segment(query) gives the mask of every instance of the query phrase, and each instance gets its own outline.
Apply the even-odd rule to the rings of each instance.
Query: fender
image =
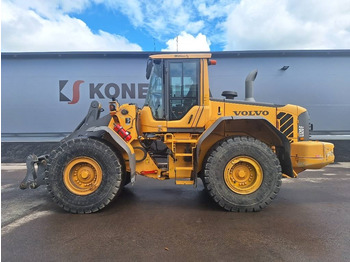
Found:
[[[107,126],[95,126],[87,129],[87,132],[97,132],[102,131],[107,132],[116,143],[128,154],[130,171],[130,181],[132,185],[135,183],[136,179],[136,159],[133,148],[128,144],[118,135],[112,130]]]
[[[136,160],[133,148],[127,144],[124,140],[108,127],[111,120],[111,116],[109,114],[105,116],[100,118],[100,114],[103,110],[100,103],[94,100],[91,104],[87,114],[81,122],[74,131],[74,132],[62,140],[60,141],[63,142],[75,138],[83,136],[92,137],[101,137],[106,131],[114,141],[128,154],[130,170],[130,182],[134,185],[136,178]]]
[[[278,146],[280,148],[277,152],[277,156],[280,162],[282,168],[282,172],[290,177],[294,177],[291,160],[290,153],[290,143],[286,137],[274,126],[267,120],[265,118],[257,116],[247,117],[241,117],[225,116],[227,117],[222,117],[218,119],[206,130],[202,134],[199,139],[197,144],[196,157],[196,162],[198,166],[201,152],[201,145],[210,134],[223,122],[227,122],[244,120],[253,121],[256,123],[261,123],[266,129],[266,131],[273,132],[275,139],[275,146]],[[198,167],[195,168],[198,170]]]

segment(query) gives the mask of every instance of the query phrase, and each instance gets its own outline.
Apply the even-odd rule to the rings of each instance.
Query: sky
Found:
[[[253,50],[350,49],[350,0],[302,0],[201,0],[169,0],[159,1],[136,0],[1,0],[1,52],[100,51],[230,51]]]

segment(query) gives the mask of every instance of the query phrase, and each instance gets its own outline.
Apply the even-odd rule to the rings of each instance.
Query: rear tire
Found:
[[[46,174],[47,189],[54,201],[61,207],[67,211],[73,213],[90,213],[99,211],[111,202],[117,196],[121,189],[124,176],[121,172],[124,172],[120,160],[113,150],[107,145],[99,140],[88,138],[79,138],[67,141],[63,143],[55,150],[51,152],[50,156],[48,172]]]
[[[268,205],[276,196],[280,189],[282,176],[280,163],[274,152],[265,144],[260,141],[250,137],[235,137],[224,140],[213,147],[206,160],[204,166],[203,179],[204,185],[215,202],[228,211],[243,212],[259,211]]]

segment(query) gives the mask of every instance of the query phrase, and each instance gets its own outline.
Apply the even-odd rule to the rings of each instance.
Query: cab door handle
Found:
[[[189,125],[193,117],[193,115],[191,115],[189,119],[188,123]]]

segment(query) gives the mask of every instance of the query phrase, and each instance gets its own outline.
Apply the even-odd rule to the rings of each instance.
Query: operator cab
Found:
[[[150,78],[150,82],[148,91],[144,106],[148,106],[151,110],[153,118],[156,120],[166,120],[169,121],[182,119],[192,107],[199,104],[199,68],[200,66],[199,59],[173,59],[169,60],[163,59],[150,59],[147,64],[146,77]]]
[[[207,68],[211,61],[211,54],[203,53],[199,54],[160,54],[151,56],[147,63],[146,73],[146,77],[150,82],[144,106],[140,112],[139,116],[140,124],[140,134],[151,133],[164,134],[168,132],[173,133],[202,133],[209,114],[209,82],[207,74]]]

